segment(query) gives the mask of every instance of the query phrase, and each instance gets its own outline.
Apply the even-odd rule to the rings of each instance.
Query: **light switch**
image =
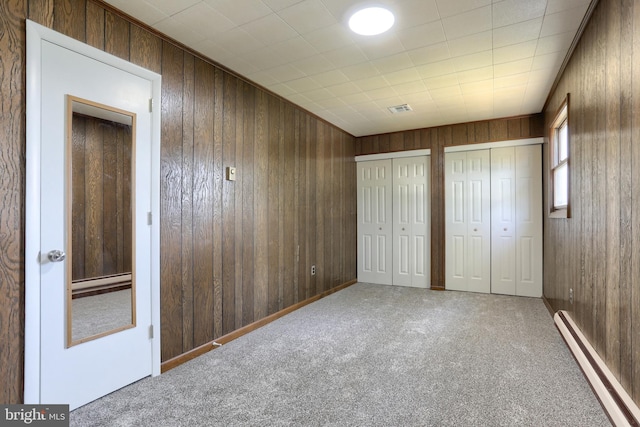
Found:
[[[226,170],[226,179],[230,181],[235,181],[236,179],[236,168],[234,167],[227,167]]]

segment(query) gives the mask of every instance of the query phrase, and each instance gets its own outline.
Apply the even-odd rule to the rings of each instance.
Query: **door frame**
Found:
[[[138,66],[29,20],[27,20],[26,79],[26,165],[25,224],[25,326],[24,369],[24,403],[40,403],[40,387],[41,367],[40,363],[41,339],[40,257],[40,235],[41,231],[40,220],[42,211],[40,186],[41,174],[41,75],[42,71],[41,48],[43,41],[47,41],[147,80],[152,83],[152,98],[157,106],[152,108],[151,127],[151,217],[151,296],[151,322],[154,333],[152,339],[152,376],[160,375],[160,230],[159,226],[160,210],[160,154],[161,110],[159,106],[161,98],[161,75]]]

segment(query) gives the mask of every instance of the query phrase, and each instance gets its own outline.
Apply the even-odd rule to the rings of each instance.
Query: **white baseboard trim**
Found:
[[[555,324],[582,370],[612,423],[616,426],[640,426],[640,410],[599,356],[566,311],[555,312],[554,319]]]

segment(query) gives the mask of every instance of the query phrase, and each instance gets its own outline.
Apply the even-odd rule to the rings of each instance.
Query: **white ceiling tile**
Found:
[[[272,47],[268,47],[252,52],[251,53],[251,60],[258,70],[264,70],[271,69],[278,66],[283,65],[288,61],[288,58],[280,56],[276,54]]]
[[[537,40],[537,47],[535,51],[535,55],[539,55],[556,52],[566,52],[570,46],[575,36],[575,32],[565,32],[549,36],[543,37]]]
[[[540,33],[543,19],[541,18],[531,20],[499,28],[493,29],[493,37],[494,49],[537,39]]]
[[[442,76],[438,77],[435,77],[423,80],[425,85],[429,91],[436,89],[443,88],[460,85],[456,74],[450,74]]]
[[[413,67],[414,65],[410,57],[406,52],[403,52],[398,54],[387,57],[382,58],[371,61],[371,64],[377,68],[380,73],[389,73]]]
[[[276,14],[271,14],[242,25],[241,28],[253,35],[256,38],[263,41],[267,44],[276,43],[298,36],[298,33],[285,22]]]
[[[541,17],[544,15],[547,4],[547,0],[505,0],[494,3],[492,8],[493,14],[493,23],[494,27],[501,27],[514,24],[521,22],[530,20]]]
[[[426,87],[422,80],[418,80],[416,81],[412,81],[404,83],[397,84],[393,86],[395,91],[399,95],[408,95],[427,91]]]
[[[278,12],[279,16],[300,34],[306,34],[316,30],[336,24],[336,19],[326,8],[320,0],[304,0],[287,8],[283,9]]]
[[[400,98],[398,98],[398,94],[390,87],[389,86],[377,89],[366,92],[367,96],[374,101],[384,100],[384,105],[388,106],[397,105],[400,103]],[[393,99],[394,104],[389,104],[388,101],[389,99]]]
[[[274,78],[276,78],[281,82],[286,82],[304,77],[306,77],[304,73],[295,67],[290,64],[285,64],[270,69],[268,70]]]
[[[159,9],[150,3],[145,1],[133,2],[126,0],[112,0],[111,4],[117,8],[145,23],[151,26],[160,21],[169,17],[172,15]]]
[[[300,36],[297,37],[286,40],[271,46],[273,51],[277,55],[288,58],[289,62],[297,61],[319,53]]]
[[[354,83],[350,81],[349,81],[329,86],[325,86],[327,90],[329,90],[333,95],[338,96],[344,96],[362,92],[362,89]]]
[[[303,93],[318,89],[322,87],[321,85],[316,82],[316,81],[309,77],[303,77],[298,79],[286,81],[285,85],[292,89],[293,89],[294,93]]]
[[[456,84],[456,86],[440,88],[429,90],[429,92],[433,100],[437,101],[441,101],[443,99],[452,98],[456,97],[461,98],[462,94],[460,86]]]
[[[494,79],[488,79],[490,80],[479,81],[468,83],[461,83],[461,90],[465,97],[466,100],[469,95],[478,94],[491,94],[492,97],[494,86]]]
[[[548,2],[546,13],[551,14],[557,13],[569,9],[582,9],[581,16],[584,16],[588,7],[592,0],[552,0]]]
[[[498,64],[494,65],[494,77],[497,78],[517,74],[528,72],[532,69],[533,57],[520,60],[506,63]]]
[[[357,45],[353,44],[354,45],[349,45],[333,50],[324,53],[325,57],[337,67],[339,68],[357,64],[367,61],[367,57],[365,55]]]
[[[503,88],[507,88],[515,86],[522,86],[528,84],[529,77],[529,73],[527,71],[526,73],[516,74],[496,78],[494,82],[494,88],[498,89]]]
[[[353,83],[358,86],[361,90],[366,91],[372,90],[387,86],[388,84],[387,80],[381,76],[376,76],[374,77],[366,78],[364,79],[354,80]]]
[[[371,60],[393,55],[404,51],[404,48],[398,37],[392,31],[384,34],[367,38],[360,36],[356,39],[358,45],[366,56]]]
[[[487,31],[492,29],[492,22],[491,9],[490,5],[446,18],[443,19],[443,25],[446,37],[449,40],[466,36],[476,33]]]
[[[241,25],[273,13],[273,11],[261,0],[244,0],[240,1],[236,0],[204,0],[207,4],[225,16],[236,25]]]
[[[349,80],[341,71],[336,69],[332,69],[321,73],[312,75],[312,78],[322,86],[327,87],[349,82]]]
[[[450,58],[448,43],[444,42],[433,45],[417,49],[411,50],[407,52],[413,63],[417,66],[442,61]]]
[[[185,28],[183,24],[177,21],[173,18],[167,18],[153,25],[155,29],[177,40],[178,41],[187,45],[196,45],[206,39],[205,35],[193,31],[189,28]]]
[[[181,23],[185,28],[196,29],[200,29],[204,36],[208,38],[232,29],[235,25],[223,15],[212,8],[205,3],[201,2],[173,15],[172,18]]]
[[[352,80],[360,79],[364,78],[368,78],[380,75],[380,71],[372,64],[369,62],[362,63],[345,67],[343,67],[342,71],[346,76]]]
[[[410,50],[434,44],[445,41],[446,39],[441,21],[436,21],[413,27],[412,27],[397,31],[397,35],[406,50]]]
[[[278,11],[299,3],[302,0],[263,0],[266,5],[270,7],[273,11]]]
[[[346,45],[354,44],[354,41],[349,30],[345,29],[343,25],[339,24],[335,24],[324,28],[322,28],[304,35],[304,37],[310,45],[312,45],[318,52],[325,52],[340,48]]]
[[[259,71],[252,61],[248,61],[241,57],[233,56],[224,61],[225,66],[239,74],[243,76]]]
[[[217,35],[215,39],[216,44],[223,46],[228,50],[235,53],[236,55],[240,55],[260,49],[266,46],[263,41],[256,39],[243,29],[239,27],[235,27],[235,28]]]
[[[332,109],[338,107],[345,106],[346,104],[339,98],[330,98],[326,99],[317,101],[317,103],[321,108],[328,109]]]
[[[439,20],[440,16],[438,10],[435,0],[404,0],[396,7],[390,7],[394,13],[396,19],[395,26],[396,30],[400,30],[421,25],[426,22],[431,22]]]
[[[202,0],[186,0],[177,2],[173,0],[144,0],[149,4],[153,6],[167,15],[171,16],[179,12],[189,8],[195,5]]]
[[[290,64],[310,76],[330,71],[335,69],[334,65],[322,55],[315,55],[310,57],[298,60]]]
[[[437,5],[439,13],[442,18],[463,13],[480,7],[489,5],[493,2],[490,0],[454,0],[456,1],[448,0],[436,0]]]
[[[348,105],[352,105],[359,104],[371,101],[371,100],[367,95],[366,93],[362,92],[357,92],[347,95],[341,95],[341,99]]]
[[[491,50],[493,46],[493,34],[491,30],[448,41],[449,52],[452,57],[461,56],[484,51]]]
[[[403,84],[409,82],[417,81],[421,80],[421,76],[419,72],[414,68],[409,68],[402,70],[385,74],[384,76],[387,81],[393,86],[399,84]]]
[[[553,53],[542,55],[538,55],[534,57],[532,66],[531,70],[548,69],[558,69],[563,61],[564,60],[564,56],[556,52],[557,53]]]
[[[534,56],[538,45],[538,40],[534,39],[526,42],[515,44],[494,49],[493,60],[495,65],[506,62],[512,62],[512,61]]]
[[[485,67],[492,65],[493,61],[492,51],[487,51],[463,56],[451,59],[457,72]]]
[[[308,98],[313,100],[317,102],[318,101],[334,97],[334,95],[329,91],[325,88],[320,88],[322,89],[317,89],[307,92],[304,93]]]
[[[485,67],[473,69],[456,73],[458,80],[461,84],[474,82],[481,81],[486,81],[494,77],[494,66]]]
[[[449,59],[450,60],[446,60],[433,63],[427,64],[417,67],[417,71],[423,79],[454,73],[456,72],[454,61]]]
[[[583,8],[581,7],[576,9],[570,9],[557,13],[545,16],[540,34],[540,37],[544,37],[569,31],[575,32],[579,27],[582,21],[583,15]]]

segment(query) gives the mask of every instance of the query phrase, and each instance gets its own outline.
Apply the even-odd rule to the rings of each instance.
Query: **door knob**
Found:
[[[58,250],[53,250],[48,253],[48,259],[52,262],[59,262],[63,261],[66,257],[66,253],[64,251]]]

